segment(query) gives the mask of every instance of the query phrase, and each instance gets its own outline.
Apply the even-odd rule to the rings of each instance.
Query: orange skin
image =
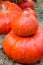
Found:
[[[11,24],[10,24],[13,19],[14,18],[22,11],[21,8],[20,8],[15,4],[8,1],[3,2],[5,1],[1,1],[0,4],[0,34],[4,34],[9,32],[11,29]]]
[[[35,11],[30,8],[27,8],[23,10],[28,12],[28,14],[31,14],[34,15],[37,19],[38,17]]]
[[[20,37],[14,34],[12,30],[5,38],[2,45],[4,51],[6,55],[14,61],[19,63],[23,63],[27,64],[30,63],[34,63],[42,59],[43,53],[43,28],[39,27],[38,28],[38,29],[35,35],[28,37]]]
[[[35,34],[38,27],[38,23],[36,18],[31,14],[30,14],[26,11],[24,11],[21,13],[14,19],[13,20],[11,23],[12,27],[12,29],[14,32],[16,34],[20,36],[27,36]]]
[[[23,9],[28,8],[28,7],[32,9],[34,9],[34,2],[31,0],[27,0],[27,1],[19,3],[19,6]]]
[[[13,3],[12,3],[9,1],[2,1],[2,2],[6,7],[7,8],[9,9],[7,10],[12,10],[21,11],[22,10],[17,4]]]

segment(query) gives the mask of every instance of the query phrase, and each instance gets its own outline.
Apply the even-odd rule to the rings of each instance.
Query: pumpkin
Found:
[[[28,0],[18,0],[19,3],[26,2]],[[31,1],[32,0],[30,0],[30,1]]]
[[[28,12],[28,13],[33,15],[37,18],[38,18],[36,12],[30,8],[27,8],[23,10]]]
[[[19,3],[23,2],[23,0],[18,0]]]
[[[26,11],[24,11],[21,13],[14,19],[13,20],[11,23],[12,27],[12,29],[14,32],[16,34],[20,36],[27,36],[35,34],[38,27],[38,23],[36,18],[31,14],[30,14]]]
[[[4,51],[6,55],[14,61],[19,63],[23,63],[27,64],[30,63],[34,63],[42,59],[43,53],[43,28],[39,27],[38,26],[37,32],[33,35],[29,37],[21,37],[14,34],[12,30],[5,38],[2,45]]]
[[[19,6],[23,9],[30,7],[32,9],[34,9],[34,2],[31,0],[27,0],[24,2],[19,3]]]
[[[2,2],[6,7],[8,10],[12,10],[21,11],[22,10],[17,4],[13,3],[12,3],[9,1],[2,1]]]
[[[4,34],[9,32],[11,29],[11,25],[10,24],[13,19],[14,18],[22,11],[20,7],[15,4],[8,1],[1,1],[0,4],[0,34]]]

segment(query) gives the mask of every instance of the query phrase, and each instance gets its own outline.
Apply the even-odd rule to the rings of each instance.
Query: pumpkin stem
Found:
[[[8,12],[6,7],[2,2],[1,0],[0,5],[0,7],[1,11],[5,13]]]
[[[7,8],[3,5],[5,4],[0,5],[2,6],[2,11],[5,12],[7,11]]]
[[[29,15],[27,11],[24,11],[24,15],[29,16]]]

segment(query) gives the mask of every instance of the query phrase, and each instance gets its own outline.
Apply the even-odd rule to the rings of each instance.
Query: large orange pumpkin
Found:
[[[42,59],[43,53],[43,28],[39,27],[38,28],[38,29],[35,35],[28,37],[20,37],[14,34],[12,30],[5,38],[3,42],[3,45],[2,46],[5,53],[9,58],[13,59],[13,61],[20,63],[24,63],[28,64],[29,63],[33,63],[37,62],[37,61]]]
[[[30,14],[26,11],[24,11],[18,15],[15,19],[13,19],[12,23],[11,23],[13,31],[14,31],[14,33],[20,36],[27,36],[35,34],[38,27],[38,23],[36,18],[31,14]]]
[[[0,34],[8,33],[11,29],[11,25],[10,24],[14,17],[15,17],[22,11],[20,7],[19,7],[15,4],[8,1],[1,1],[0,4]]]

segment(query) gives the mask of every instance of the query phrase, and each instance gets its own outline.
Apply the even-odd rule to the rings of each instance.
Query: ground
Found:
[[[16,63],[9,59],[4,53],[2,49],[2,44],[3,40],[6,35],[0,35],[0,65],[21,65],[21,64]],[[35,3],[35,11],[37,12],[38,16],[38,21],[39,25],[43,27],[43,4],[42,0],[38,1],[38,3]],[[34,64],[32,65],[43,65],[43,60],[41,60],[41,61]],[[41,2],[40,3],[40,1],[41,1]],[[30,65],[30,64],[29,63],[29,65]]]

